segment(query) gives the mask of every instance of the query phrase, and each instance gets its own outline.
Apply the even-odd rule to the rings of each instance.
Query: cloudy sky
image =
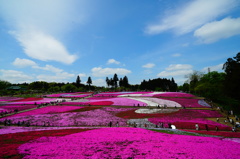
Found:
[[[229,57],[234,57],[240,50],[240,0],[138,0],[40,0],[0,0],[0,79],[8,81],[12,83],[19,83],[37,81],[75,82],[78,74],[84,84],[90,75],[94,85],[101,86],[106,86],[105,79],[113,77],[115,72],[120,77],[127,76],[130,84],[139,84],[143,79],[166,78],[174,78],[178,84],[182,84],[186,79],[184,76],[190,73],[194,70],[206,72],[208,67],[213,71],[222,71],[222,66]]]

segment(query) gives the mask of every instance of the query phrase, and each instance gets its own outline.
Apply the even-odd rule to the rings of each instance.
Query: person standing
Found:
[[[196,124],[195,125],[196,130],[199,130],[199,126],[200,125]]]

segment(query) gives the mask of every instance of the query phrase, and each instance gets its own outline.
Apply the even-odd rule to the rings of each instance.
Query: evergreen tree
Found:
[[[118,82],[119,80],[117,74],[115,73],[113,78],[114,86],[116,89],[118,86]]]
[[[89,88],[92,83],[92,81],[91,77],[88,77],[87,83],[89,86]]]
[[[119,86],[121,87],[125,86],[123,84],[123,79],[121,77],[119,81]]]
[[[128,79],[127,76],[124,76],[123,80],[122,81],[122,85],[127,88],[128,87],[129,87]]]
[[[79,87],[81,82],[79,75],[78,74],[76,81],[76,86]]]
[[[108,88],[110,85],[110,81],[108,77],[106,77],[106,82]]]

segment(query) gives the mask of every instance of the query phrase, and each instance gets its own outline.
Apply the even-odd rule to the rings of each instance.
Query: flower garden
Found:
[[[0,97],[0,158],[125,158],[213,158],[239,158],[240,154],[240,132],[232,132],[232,126],[230,122],[224,123],[216,120],[219,119],[222,121],[226,118],[225,114],[216,109],[212,108],[207,102],[190,94],[177,92],[103,92],[99,93],[87,92],[79,92],[75,93],[64,93],[44,95],[43,98],[33,98]],[[196,124],[198,124],[198,130],[196,130]]]

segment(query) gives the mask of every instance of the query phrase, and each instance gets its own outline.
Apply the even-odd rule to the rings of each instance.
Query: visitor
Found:
[[[171,130],[172,126],[171,128],[171,123],[168,123],[168,128],[170,128]]]
[[[109,127],[112,127],[112,122],[110,120]]]
[[[217,122],[219,122],[219,118],[217,118]]]
[[[196,130],[199,130],[199,126],[200,125],[196,124],[195,125]]]
[[[216,131],[218,131],[219,130],[217,125],[216,127]]]
[[[205,127],[208,132],[208,126],[209,125],[205,124]]]
[[[117,120],[116,127],[119,127],[119,122]]]

